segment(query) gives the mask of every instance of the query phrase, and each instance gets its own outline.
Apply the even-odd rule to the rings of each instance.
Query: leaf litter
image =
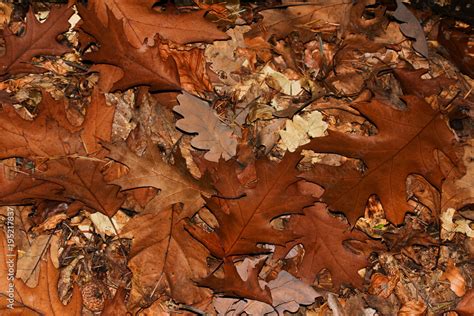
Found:
[[[462,14],[446,15],[442,9],[430,11],[414,2],[286,1],[259,2],[237,1],[171,1],[166,5],[152,1],[110,0],[66,3],[32,2],[26,5],[1,3],[0,88],[1,114],[0,224],[6,233],[0,233],[0,310],[2,314],[75,315],[169,315],[177,313],[213,315],[473,315],[474,229],[472,203],[472,108],[474,104],[469,20]],[[8,279],[10,254],[14,253],[14,279]],[[7,291],[11,283],[16,291],[11,298]]]

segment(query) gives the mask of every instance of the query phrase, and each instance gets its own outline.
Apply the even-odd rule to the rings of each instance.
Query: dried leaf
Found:
[[[102,24],[107,25],[110,20],[109,10],[114,14],[116,19],[122,21],[125,35],[127,40],[136,48],[140,48],[144,44],[148,44],[152,45],[157,33],[163,38],[180,44],[184,44],[198,42],[205,42],[209,43],[215,40],[221,40],[229,38],[226,34],[218,29],[216,25],[206,20],[204,16],[206,12],[203,10],[180,14],[170,8],[164,12],[158,12],[152,8],[157,2],[153,0],[94,0],[89,2]]]
[[[232,129],[221,122],[216,112],[210,108],[207,103],[187,93],[184,93],[178,96],[179,106],[176,106],[172,109],[184,117],[176,122],[176,126],[183,131],[190,133],[198,133],[191,142],[191,145],[199,149],[205,150],[209,150],[204,156],[207,160],[216,162],[221,158],[228,160],[236,155],[237,141],[233,133]]]
[[[8,255],[7,241],[4,234],[0,232],[0,269],[2,277],[0,280],[0,314],[11,315],[12,310],[9,306],[13,306],[15,315],[65,315],[78,316],[82,315],[82,305],[81,296],[77,287],[74,287],[72,297],[67,305],[63,305],[59,299],[57,286],[59,277],[59,272],[54,266],[49,255],[47,261],[40,260],[40,272],[38,284],[33,290],[20,281],[11,281],[6,277],[14,259]],[[11,288],[14,293],[8,291]],[[11,285],[15,286],[12,289]]]
[[[440,280],[448,280],[450,283],[450,287],[453,292],[459,297],[463,297],[466,292],[466,282],[459,269],[455,266],[454,261],[450,258],[449,257],[447,264],[447,266],[445,272],[441,275]]]
[[[32,121],[21,119],[12,106],[4,106],[0,116],[1,130],[4,136],[0,140],[1,158],[22,157],[37,161],[36,170],[28,170],[27,174],[37,180],[29,180],[22,175],[17,175],[13,183],[4,183],[10,187],[19,184],[25,191],[20,194],[17,189],[14,196],[21,199],[13,202],[14,204],[42,195],[51,200],[70,202],[77,200],[91,208],[112,216],[122,203],[123,198],[117,195],[119,187],[105,184],[101,171],[104,165],[103,161],[95,157],[87,157],[79,132],[82,127],[75,127],[68,121],[63,102],[54,101],[48,94],[44,92],[42,102],[40,103],[38,116]],[[88,132],[91,139],[87,140],[91,147],[95,147],[93,138],[97,144],[97,138],[94,133]],[[110,135],[111,124],[102,126],[101,130]],[[90,121],[88,115],[94,116],[96,112],[92,111],[86,115],[86,121]],[[105,102],[100,104],[105,107]],[[46,189],[50,191],[40,191]]]
[[[329,1],[325,1],[320,4],[310,4],[302,6],[291,6],[285,9],[275,9],[265,10],[259,13],[265,18],[250,31],[246,33],[246,37],[254,38],[261,35],[267,41],[272,35],[276,35],[278,39],[284,38],[292,32],[297,31],[302,34],[303,39],[309,38],[313,35],[311,31],[325,31],[334,32],[337,25],[343,25],[349,21],[349,15],[352,4],[350,1],[338,0],[333,0]]]
[[[310,138],[325,136],[324,135],[328,125],[323,119],[323,117],[321,113],[317,111],[313,111],[308,115],[303,118],[303,117],[298,114],[294,116],[292,120],[287,120],[285,130],[281,130],[279,133],[281,137],[283,148],[291,152],[293,152],[299,147],[310,142]]]
[[[40,235],[31,242],[30,247],[26,249],[24,253],[19,255],[17,262],[17,270],[16,277],[21,279],[28,287],[33,288],[38,285],[38,281],[40,270],[39,271],[40,266],[39,263],[43,258],[43,256],[49,244],[50,236],[46,235]]]
[[[84,32],[93,36],[101,45],[99,51],[94,51],[85,55],[85,58],[99,64],[107,64],[119,67],[123,70],[123,77],[113,84],[112,90],[124,90],[139,85],[149,85],[152,90],[178,90],[180,86],[179,77],[175,61],[169,57],[165,59],[161,57],[157,42],[154,47],[143,46],[139,48],[135,48],[129,44],[123,32],[123,26],[120,20],[114,17],[112,13],[108,11],[109,20],[107,25],[103,24],[93,12],[79,5],[78,9],[83,21],[81,28]]]
[[[456,307],[455,311],[461,316],[466,316],[473,315],[474,313],[474,289],[470,289],[463,297]]]
[[[304,216],[296,216],[290,220],[289,229],[298,236],[301,236],[286,246],[285,250],[279,249],[283,252],[278,252],[278,257],[284,257],[296,244],[302,244],[305,250],[305,254],[298,268],[298,277],[311,284],[315,281],[317,274],[324,268],[328,269],[331,274],[334,287],[337,288],[342,284],[351,284],[358,287],[362,285],[363,281],[357,272],[367,265],[366,254],[349,249],[346,243],[349,240],[357,240],[369,253],[374,244],[366,243],[369,239],[364,234],[357,231],[350,231],[350,226],[342,220],[330,215],[323,203],[317,203],[316,205],[304,209]]]
[[[153,187],[159,189],[160,193],[155,199],[155,204],[158,209],[163,209],[175,203],[183,203],[186,212],[190,217],[204,205],[204,201],[201,195],[208,196],[212,195],[212,190],[199,182],[195,179],[182,167],[169,165],[164,162],[158,150],[149,145],[145,154],[141,157],[137,156],[124,145],[115,145],[107,144],[103,146],[110,150],[110,158],[127,166],[130,170],[128,174],[112,182],[120,187],[124,190],[142,187]]]
[[[327,202],[330,208],[344,212],[352,224],[364,213],[365,205],[370,195],[375,194],[380,198],[388,220],[395,224],[402,224],[406,211],[413,209],[407,202],[405,184],[407,176],[411,174],[419,174],[429,181],[435,188],[440,189],[444,175],[437,161],[433,159],[435,150],[440,150],[455,164],[458,160],[456,153],[455,140],[454,136],[439,112],[435,111],[422,99],[412,96],[405,96],[409,109],[405,111],[396,110],[390,106],[377,100],[353,104],[354,107],[368,117],[377,126],[378,132],[375,136],[350,135],[334,131],[330,131],[328,136],[315,139],[302,149],[310,149],[316,152],[335,153],[362,160],[368,169],[361,173],[347,163],[340,167],[321,165],[316,165],[312,171],[304,175],[304,178],[322,185],[325,189],[322,199]]]
[[[272,298],[272,306],[263,302],[251,300],[241,300],[229,298],[215,298],[214,305],[219,315],[239,315],[245,312],[247,315],[284,315],[284,311],[295,312],[300,308],[300,305],[308,305],[313,303],[316,297],[322,296],[312,288],[312,287],[296,278],[287,272],[282,270],[274,280],[267,283],[270,290]]]
[[[427,308],[425,303],[421,300],[411,300],[404,304],[403,305],[398,312],[397,316],[422,316],[426,315],[426,312]]]
[[[400,25],[400,29],[402,33],[406,36],[414,39],[413,48],[415,50],[419,53],[426,58],[428,58],[428,47],[424,32],[422,27],[417,19],[409,9],[405,6],[401,0],[396,0],[397,8],[393,14],[396,19],[402,22]]]
[[[121,236],[127,238],[133,238],[132,248],[128,265],[133,274],[129,306],[133,309],[150,301],[150,296],[166,293],[178,301],[188,304],[194,304],[206,298],[210,294],[207,290],[197,287],[193,280],[204,277],[207,273],[206,257],[208,253],[204,247],[193,239],[184,229],[184,223],[183,218],[189,215],[177,207],[168,207],[164,209],[157,208],[151,203],[146,211],[129,221],[123,229]]]
[[[247,188],[241,184],[237,176],[238,164],[233,161],[225,162],[221,160],[215,167],[215,173],[219,175],[214,184],[220,195],[208,199],[206,203],[208,209],[214,214],[220,226],[210,233],[204,231],[194,226],[187,227],[190,233],[205,245],[215,257],[224,259],[224,279],[212,275],[200,282],[220,293],[235,296],[245,297],[268,302],[268,298],[259,286],[250,287],[241,280],[236,271],[231,258],[238,255],[248,255],[268,252],[268,249],[260,247],[256,244],[272,244],[282,245],[295,239],[294,232],[274,229],[271,224],[271,220],[282,215],[300,213],[302,208],[312,204],[318,198],[301,194],[297,188],[296,183],[298,182],[296,166],[300,158],[300,153],[287,154],[279,164],[271,162],[266,159],[257,160],[255,166],[258,180],[255,188]],[[235,282],[242,285],[237,287]]]
[[[0,78],[4,78],[10,76],[22,73],[40,73],[46,70],[37,67],[32,64],[31,59],[36,56],[43,55],[61,55],[69,50],[67,47],[57,42],[56,38],[59,34],[67,31],[69,26],[68,19],[73,13],[72,8],[65,6],[61,7],[52,7],[47,19],[44,23],[38,22],[31,8],[28,12],[26,20],[27,27],[24,35],[20,37],[15,35],[8,27],[3,29],[5,40],[6,52],[0,59]]]
[[[465,147],[464,150],[463,161],[466,168],[465,174],[461,176],[453,172],[447,178],[442,187],[441,202],[442,211],[448,208],[460,209],[467,205],[474,203],[474,188],[472,184],[474,183],[474,162],[472,158],[474,156],[474,152],[471,141],[471,144]]]
[[[112,124],[114,117],[115,107],[106,104],[106,100],[104,95],[101,94],[97,88],[93,92],[93,96],[87,110],[87,115],[82,125],[81,138],[86,151],[89,154],[97,153],[103,148],[99,143],[101,141],[110,141],[112,132]]]

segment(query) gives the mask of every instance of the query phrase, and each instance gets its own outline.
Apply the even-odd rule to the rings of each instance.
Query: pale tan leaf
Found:
[[[231,128],[222,123],[214,110],[212,110],[206,102],[187,93],[184,93],[178,96],[179,106],[176,106],[172,109],[184,117],[176,122],[176,126],[183,131],[190,133],[198,133],[190,143],[196,148],[209,151],[204,156],[206,160],[217,162],[221,157],[227,160],[236,155],[237,141]]]

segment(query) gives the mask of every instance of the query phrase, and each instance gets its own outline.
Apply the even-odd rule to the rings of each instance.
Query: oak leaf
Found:
[[[376,194],[383,204],[387,219],[396,225],[402,223],[406,212],[413,208],[407,202],[405,184],[407,176],[411,174],[419,174],[440,190],[444,175],[435,156],[436,150],[441,151],[455,164],[458,159],[456,152],[455,138],[445,122],[440,112],[434,110],[424,100],[414,96],[405,96],[404,100],[408,103],[408,109],[404,111],[394,109],[389,105],[375,99],[369,102],[361,102],[351,105],[376,125],[378,133],[372,136],[351,135],[336,131],[329,131],[328,136],[318,138],[302,148],[324,153],[335,153],[362,160],[368,170],[360,172],[347,162],[341,167],[318,165],[311,171],[305,174],[303,178],[322,185],[325,189],[322,199],[332,209],[344,212],[351,224],[364,214],[364,209],[369,196]]]
[[[178,70],[175,62],[172,57],[162,58],[157,42],[154,47],[144,46],[137,48],[133,47],[127,40],[123,30],[123,24],[108,10],[108,24],[105,24],[91,11],[79,5],[78,9],[83,21],[81,29],[95,38],[100,45],[99,50],[90,52],[85,54],[84,58],[98,64],[107,64],[119,67],[124,71],[122,78],[113,84],[112,90],[124,90],[137,85],[149,85],[151,90],[180,90],[180,85]]]
[[[158,12],[152,8],[157,2],[153,0],[95,0],[90,2],[90,8],[94,10],[100,20],[104,25],[108,24],[110,17],[107,12],[109,9],[115,15],[116,19],[122,21],[126,38],[136,49],[147,43],[152,44],[156,34],[165,39],[181,44],[204,42],[210,43],[215,40],[223,40],[229,38],[226,34],[218,29],[216,25],[211,22],[206,20],[204,16],[206,11],[202,10],[179,14],[173,10],[167,10],[164,12]]]
[[[88,156],[86,151],[85,144],[92,148],[96,148],[93,138],[97,144],[100,138],[109,139],[113,114],[105,103],[104,97],[94,93],[92,108],[100,107],[100,110],[93,110],[87,114],[85,119],[86,125],[90,129],[90,121],[97,118],[96,112],[107,113],[109,125],[105,124],[101,128],[101,133],[94,129],[98,134],[88,132],[85,143],[82,142],[81,133],[82,126],[74,127],[67,119],[63,102],[53,100],[48,94],[44,92],[42,101],[39,106],[39,114],[33,121],[24,120],[17,114],[12,106],[3,105],[3,110],[0,114],[1,131],[3,136],[0,140],[0,158],[20,157],[29,159],[35,162],[35,170],[29,170],[28,175],[36,180],[27,180],[24,175],[17,175],[15,179],[7,180],[7,198],[15,204],[43,195],[51,200],[70,202],[79,201],[91,208],[111,216],[117,211],[123,200],[118,194],[119,187],[107,184],[104,180],[101,171],[105,164],[103,153],[94,153],[96,156]],[[21,185],[17,189],[24,189],[28,192],[16,192],[15,196],[21,200],[13,201],[9,188],[15,185]],[[39,187],[43,190],[51,190],[41,192]]]
[[[208,290],[198,287],[193,280],[206,276],[207,272],[206,258],[208,254],[207,250],[187,233],[184,229],[184,218],[189,215],[177,206],[170,206],[164,209],[155,206],[152,201],[148,206],[146,210],[128,222],[121,232],[121,236],[127,238],[133,238],[132,246],[128,265],[133,274],[129,305],[131,309],[144,304],[148,306],[147,301],[151,296],[165,293],[175,300],[188,304],[198,303],[211,295]]]
[[[241,255],[252,255],[270,252],[269,250],[258,246],[258,244],[284,245],[298,237],[289,230],[276,230],[271,223],[274,218],[284,215],[301,213],[303,208],[313,204],[317,198],[299,193],[297,185],[298,179],[296,166],[301,157],[299,152],[291,154],[287,154],[280,163],[275,163],[265,159],[257,160],[255,164],[257,179],[256,187],[248,188],[240,182],[236,173],[239,169],[237,162],[233,161],[224,162],[222,159],[215,167],[215,172],[218,176],[214,183],[219,195],[206,200],[206,206],[214,215],[218,222],[218,226],[211,234],[191,225],[187,227],[190,233],[207,247],[213,256],[223,259],[224,266],[224,279],[211,275],[200,281],[200,284],[210,287],[218,292],[233,296],[246,297],[270,303],[268,292],[257,286],[251,286],[249,291],[249,285],[241,280],[233,264],[232,258]]]
[[[343,25],[349,21],[349,16],[352,3],[346,0],[341,1],[337,0],[331,0],[318,3],[308,3],[308,5],[298,6],[290,6],[284,9],[271,9],[258,12],[263,16],[263,20],[259,23],[250,31],[245,34],[245,37],[254,38],[261,35],[267,41],[273,34],[279,39],[286,38],[291,32],[298,31],[302,36],[303,42],[313,37],[311,30],[326,31],[334,32],[336,29],[336,25]]]
[[[40,235],[31,241],[31,243],[27,249],[23,253],[18,256],[17,265],[16,277],[21,279],[28,287],[33,288],[38,285],[38,280],[40,273],[40,262],[44,254],[48,247],[51,236],[47,235]]]
[[[3,162],[0,166],[0,204],[3,205],[29,204],[34,202],[39,199],[40,200],[49,199],[59,201],[68,201],[62,194],[64,190],[60,185],[46,181],[33,178],[20,172],[17,172],[14,167],[6,166]]]
[[[70,301],[67,305],[63,305],[59,298],[58,289],[59,272],[54,266],[49,254],[47,261],[41,260],[40,264],[41,268],[38,284],[35,288],[30,288],[18,280],[14,281],[14,293],[13,312],[17,315],[65,315],[78,316],[82,315],[82,305],[81,294],[77,287],[74,287]],[[13,257],[7,257],[7,242],[4,233],[0,231],[0,274],[3,276],[0,279],[0,314],[10,315],[12,310],[8,308],[9,300],[8,302],[9,295],[8,291],[10,283],[6,276],[9,268],[9,264]]]
[[[324,268],[328,269],[331,274],[333,284],[336,289],[342,284],[351,284],[358,287],[362,287],[363,279],[358,275],[358,271],[367,265],[367,259],[364,253],[355,252],[349,249],[347,245],[351,241],[355,241],[370,252],[370,248],[374,246],[370,243],[365,243],[369,238],[364,234],[356,230],[351,231],[349,225],[342,220],[331,215],[327,210],[325,204],[321,203],[315,205],[304,209],[304,216],[295,216],[290,221],[289,227],[293,232],[301,237],[292,242],[287,245],[283,255],[279,255],[279,248],[276,255],[283,257],[297,244],[302,244],[305,251],[303,259],[299,265],[296,276],[310,284],[314,282],[319,272]]]
[[[0,78],[23,73],[41,73],[46,70],[34,66],[31,62],[31,58],[41,55],[60,55],[70,50],[65,46],[56,41],[56,37],[60,34],[67,31],[69,26],[68,19],[73,13],[72,8],[65,6],[60,7],[53,7],[44,23],[38,22],[31,8],[28,12],[26,19],[26,30],[24,36],[16,36],[7,26],[3,30],[6,50],[4,55],[0,59]]]
[[[193,178],[186,169],[186,167],[181,165],[169,165],[163,160],[159,151],[150,144],[142,157],[138,156],[131,151],[123,144],[119,145],[105,144],[102,145],[110,151],[108,157],[127,166],[130,170],[128,174],[118,179],[112,181],[112,183],[119,186],[124,190],[146,187],[152,187],[160,190],[160,192],[154,199],[155,208],[163,209],[176,203],[183,203],[185,211],[190,217],[196,212],[205,204],[202,195],[209,196],[213,193],[213,190]]]
[[[401,21],[400,25],[400,29],[402,33],[406,36],[414,39],[413,48],[415,50],[419,53],[426,58],[428,58],[428,47],[424,32],[422,27],[420,23],[411,11],[405,6],[401,0],[396,0],[397,5],[397,9],[394,11],[393,15],[397,20]]]
[[[178,97],[179,106],[176,106],[172,109],[184,117],[176,122],[176,126],[183,131],[190,133],[198,133],[191,142],[191,145],[198,149],[209,150],[203,157],[210,161],[217,162],[221,157],[227,160],[235,156],[237,147],[237,140],[233,134],[233,130],[219,120],[217,113],[204,101],[185,92]]]
[[[286,271],[282,270],[274,280],[267,283],[270,290],[273,301],[273,306],[265,303],[253,300],[248,300],[229,298],[215,298],[214,305],[219,315],[240,315],[244,312],[249,315],[284,315],[284,311],[296,312],[300,307],[300,305],[308,305],[313,303],[316,297],[321,296],[309,285],[296,278]]]

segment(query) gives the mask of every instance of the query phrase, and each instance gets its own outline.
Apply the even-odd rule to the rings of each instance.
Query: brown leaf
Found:
[[[215,40],[223,40],[229,37],[223,32],[218,30],[216,25],[206,20],[204,16],[206,12],[202,10],[186,13],[179,14],[170,8],[164,12],[159,12],[153,9],[156,1],[152,0],[94,0],[90,2],[90,6],[95,12],[102,23],[106,26],[110,20],[109,10],[114,14],[117,20],[121,20],[127,40],[136,48],[140,48],[144,44],[153,42],[156,34],[165,39],[170,40],[179,44],[184,44],[198,42],[205,42],[210,43]]]
[[[355,230],[351,232],[349,225],[342,220],[330,215],[323,203],[317,203],[316,205],[304,209],[304,216],[297,216],[290,220],[289,228],[297,235],[301,237],[292,242],[287,245],[285,254],[297,244],[302,244],[305,250],[305,254],[299,267],[297,276],[311,284],[315,281],[317,274],[324,268],[328,269],[332,277],[332,282],[335,288],[339,288],[340,284],[351,284],[358,287],[362,286],[363,279],[358,275],[358,271],[367,265],[366,255],[360,252],[356,253],[348,248],[345,243],[348,240],[357,240],[370,252],[371,245],[363,242],[368,241],[368,237],[362,233]]]
[[[274,229],[271,220],[282,215],[300,213],[302,208],[312,204],[318,198],[301,194],[296,185],[298,181],[296,166],[301,157],[299,152],[289,154],[278,164],[265,159],[256,161],[257,183],[254,188],[247,188],[240,183],[236,172],[240,169],[235,161],[224,162],[222,159],[215,167],[214,173],[218,175],[213,183],[220,194],[207,200],[206,205],[216,218],[220,226],[210,233],[193,226],[187,226],[190,233],[207,247],[214,256],[224,259],[224,279],[212,275],[199,282],[218,292],[233,296],[240,296],[268,302],[267,294],[258,286],[252,287],[241,280],[236,271],[231,258],[235,256],[256,254],[268,252],[265,248],[259,247],[258,244],[270,244],[283,245],[297,237],[291,231]]]
[[[221,158],[228,160],[236,155],[237,141],[233,133],[232,129],[221,122],[216,112],[210,108],[208,104],[200,99],[187,93],[178,96],[179,106],[176,106],[172,109],[184,117],[176,122],[176,126],[183,131],[190,133],[198,133],[191,142],[191,145],[198,149],[209,150],[204,156],[205,159],[216,162]]]
[[[121,21],[115,18],[109,10],[108,13],[109,17],[107,25],[103,24],[95,14],[91,11],[79,6],[79,12],[83,20],[81,27],[83,31],[91,35],[100,43],[100,47],[98,51],[93,51],[85,55],[85,59],[90,60],[98,64],[107,64],[119,67],[123,70],[123,77],[113,84],[112,90],[124,90],[139,85],[149,85],[151,90],[179,90],[180,86],[179,77],[175,61],[171,58],[162,58],[157,43],[153,47],[143,46],[139,48],[135,48],[129,44],[123,32],[123,27]]]
[[[103,316],[107,316],[126,315],[127,313],[127,308],[125,304],[126,294],[127,294],[126,290],[122,287],[119,287],[116,292],[113,298],[111,299],[106,299],[104,305],[104,307],[100,315]]]
[[[89,154],[98,153],[103,147],[98,143],[101,141],[110,141],[112,132],[112,124],[114,117],[115,107],[106,104],[105,96],[101,94],[97,88],[93,92],[92,100],[87,109],[87,114],[82,125],[81,137],[85,150]]]
[[[223,262],[223,268],[224,278],[219,278],[214,275],[210,275],[204,279],[200,280],[199,284],[213,289],[217,293],[221,293],[230,296],[247,298],[266,303],[272,305],[272,299],[270,291],[267,285],[262,289],[258,279],[258,275],[264,263],[264,260],[260,261],[255,267],[251,267],[247,273],[247,278],[244,280],[241,276],[230,258],[225,258]]]
[[[472,27],[465,27],[467,28],[457,27],[456,22],[444,18],[440,23],[437,40],[447,51],[449,57],[457,66],[462,72],[474,79],[474,68],[473,45],[470,45],[470,32],[472,32]]]
[[[316,297],[322,296],[318,293],[310,286],[294,277],[286,271],[282,270],[275,279],[268,283],[268,287],[271,292],[273,307],[265,303],[257,301],[244,299],[222,298],[217,297],[214,301],[214,306],[220,315],[240,315],[244,312],[249,315],[275,315],[275,313],[282,315],[285,311],[296,312],[300,307],[300,305],[308,305],[313,303]]]
[[[404,304],[403,305],[398,312],[397,316],[422,316],[426,315],[427,308],[425,303],[421,300],[411,300]]]
[[[464,151],[463,160],[466,167],[466,173],[460,176],[454,172],[449,174],[442,187],[441,202],[442,212],[449,208],[460,209],[467,205],[474,203],[474,188],[472,184],[474,183],[474,163],[472,159],[474,152],[472,145],[473,143],[471,140],[469,145],[464,147]]]
[[[61,194],[64,190],[61,186],[54,183],[33,178],[28,175],[15,171],[15,168],[0,164],[0,204],[4,205],[27,204],[31,203],[38,199],[50,199],[58,201],[64,201],[68,200]]]
[[[190,305],[204,300],[210,293],[204,289],[197,287],[194,281],[205,276],[207,272],[206,258],[208,254],[207,250],[190,236],[184,229],[184,223],[183,218],[188,215],[177,207],[157,208],[152,202],[145,211],[128,222],[122,231],[122,236],[126,238],[133,238],[132,246],[128,265],[133,274],[132,287],[129,302],[131,310],[143,304],[148,305],[159,295],[164,293],[176,300]]]
[[[40,262],[45,252],[48,247],[51,236],[47,235],[40,235],[31,241],[31,243],[27,249],[25,249],[24,253],[18,256],[18,259],[16,265],[17,270],[16,273],[16,277],[22,280],[28,287],[33,288],[38,285],[38,280],[40,273]]]
[[[68,30],[69,25],[68,20],[73,13],[72,8],[65,6],[60,7],[52,7],[47,19],[44,23],[38,22],[31,8],[28,12],[26,20],[27,27],[24,35],[20,37],[15,35],[8,27],[3,29],[6,49],[5,55],[0,58],[0,79],[5,77],[22,73],[41,73],[46,70],[34,66],[31,62],[32,57],[43,55],[60,55],[68,51],[69,49],[56,41],[56,37],[60,34]]]
[[[213,87],[210,82],[206,58],[204,56],[204,49],[194,48],[189,50],[183,49],[172,49],[167,46],[169,45],[161,45],[162,51],[166,51],[175,60],[182,88],[190,93],[199,95],[207,91],[212,91]]]
[[[450,287],[453,292],[459,297],[463,297],[466,292],[466,282],[459,269],[455,265],[453,259],[449,258],[448,261],[447,266],[445,272],[441,275],[440,280],[448,280],[450,283]]]
[[[111,182],[118,185],[124,190],[142,187],[153,187],[161,190],[156,198],[155,207],[159,209],[163,209],[175,203],[183,203],[185,211],[190,217],[204,205],[204,201],[200,195],[208,196],[212,194],[212,190],[199,182],[190,175],[184,167],[169,165],[164,162],[158,150],[149,144],[145,154],[141,157],[137,156],[124,145],[116,145],[106,144],[103,146],[110,150],[110,158],[125,165],[130,169],[129,173],[125,176]]]
[[[38,284],[35,288],[30,288],[18,280],[11,282],[7,277],[7,273],[11,266],[11,262],[14,262],[14,257],[7,256],[12,252],[8,252],[7,241],[3,232],[0,232],[0,269],[2,277],[0,279],[0,314],[11,315],[12,310],[15,315],[65,315],[78,316],[82,315],[82,305],[81,296],[77,287],[74,287],[72,297],[67,305],[63,305],[59,299],[57,286],[59,278],[59,271],[55,268],[49,255],[47,261],[42,260],[40,264],[41,268]],[[10,304],[8,291],[10,288],[10,283],[14,285],[14,292],[11,303],[14,309],[9,309],[8,304]]]
[[[474,314],[474,289],[471,289],[466,293],[456,307],[455,311],[461,316],[469,316]]]
[[[401,0],[396,0],[397,8],[393,14],[396,19],[402,22],[400,25],[400,29],[402,33],[406,36],[414,39],[413,48],[415,50],[426,58],[428,58],[428,47],[424,32],[422,27],[417,19],[411,11],[405,6]]]
[[[271,220],[281,215],[301,213],[303,207],[311,205],[318,198],[301,194],[296,185],[298,181],[296,165],[299,160],[300,153],[289,154],[278,164],[265,159],[257,160],[255,164],[257,175],[257,185],[253,188],[247,188],[240,183],[236,173],[239,169],[238,164],[233,161],[225,162],[221,160],[217,165],[215,172],[218,176],[214,183],[219,195],[206,200],[206,205],[216,217],[220,226],[212,233],[200,233],[198,229],[193,229],[192,233],[207,246],[213,255],[222,258],[239,255],[263,253],[267,250],[256,246],[259,243],[283,245],[296,237],[290,231],[278,231],[270,224]]]
[[[119,188],[105,183],[101,172],[105,163],[97,157],[88,157],[79,131],[83,127],[76,127],[70,124],[66,115],[63,102],[55,101],[45,92],[39,108],[39,115],[32,121],[24,120],[16,113],[12,106],[4,106],[0,116],[1,130],[3,136],[0,140],[0,158],[21,157],[31,159],[36,162],[35,170],[28,170],[27,174],[37,180],[29,180],[23,175],[17,175],[13,182],[9,181],[5,183],[7,189],[18,184],[25,192],[17,192],[14,196],[21,200],[13,201],[13,205],[42,195],[52,200],[73,202],[77,200],[89,207],[111,216],[117,211],[124,199],[117,195]],[[97,148],[98,137],[106,137],[110,135],[111,121],[109,127],[105,124],[99,129],[91,130],[84,134],[89,147]],[[105,104],[94,100],[93,110],[86,115],[85,121],[90,126],[93,120],[97,118],[97,112],[105,112],[109,111]],[[6,190],[10,200],[13,198],[11,189]],[[96,109],[101,103],[101,110]]]
[[[439,190],[444,176],[443,172],[434,157],[434,150],[441,150],[453,163],[458,161],[455,148],[455,139],[440,113],[434,110],[422,99],[412,96],[404,97],[408,104],[408,110],[404,111],[397,110],[388,105],[375,100],[353,104],[353,106],[372,121],[378,127],[378,133],[373,136],[350,135],[335,131],[330,131],[328,136],[315,139],[303,148],[326,153],[335,153],[362,160],[368,169],[363,174],[347,163],[340,167],[317,165],[311,172],[304,174],[304,178],[322,185],[325,189],[322,199],[327,202],[330,208],[344,212],[352,224],[364,213],[366,202],[370,195],[377,194],[383,204],[387,219],[396,224],[402,223],[406,212],[412,208],[407,202],[405,186],[406,179],[409,174],[420,174]]]
[[[333,32],[336,30],[336,25],[347,23],[352,3],[348,1],[331,0],[322,2],[322,4],[310,4],[303,6],[291,6],[285,9],[272,9],[259,12],[264,17],[262,21],[256,25],[253,29],[245,34],[246,37],[253,38],[261,35],[267,41],[273,34],[279,39],[284,38],[292,32],[297,31],[302,34],[303,41],[313,37],[314,32],[328,31]]]
[[[447,89],[450,86],[456,84],[456,80],[448,78],[442,75],[435,78],[425,79],[420,78],[425,74],[428,73],[429,69],[414,69],[398,68],[394,68],[393,71],[395,76],[398,80],[403,90],[404,94],[413,95],[419,96],[421,98],[428,97],[434,95],[438,95],[443,89]]]
[[[63,196],[70,201],[78,200],[87,206],[108,216],[113,216],[120,207],[124,199],[119,192],[119,187],[107,183],[104,179],[102,173],[104,166],[104,161],[94,161],[93,158],[80,157],[76,159],[72,158],[64,158],[49,161],[47,165],[48,169],[40,173],[34,175],[35,178],[58,184],[65,189]]]

